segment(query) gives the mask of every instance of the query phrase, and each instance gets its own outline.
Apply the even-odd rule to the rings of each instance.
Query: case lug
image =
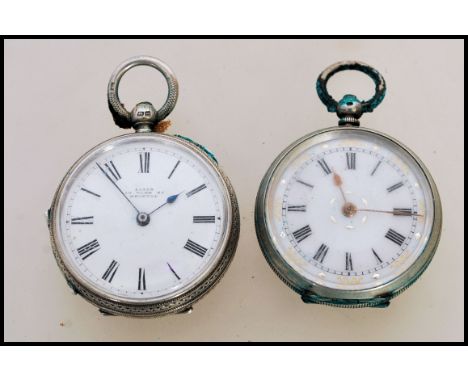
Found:
[[[72,291],[75,295],[79,294],[79,292],[77,288],[69,281],[68,280],[66,281],[68,285],[72,290]]]
[[[191,314],[193,311],[193,307],[191,306],[177,313],[178,314]]]
[[[48,210],[44,212],[45,219],[47,224],[47,227],[50,228],[51,214],[51,209],[49,208]]]

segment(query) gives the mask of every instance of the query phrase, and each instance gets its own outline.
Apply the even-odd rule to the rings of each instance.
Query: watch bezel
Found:
[[[362,127],[345,127],[336,126],[318,130],[299,138],[280,153],[270,166],[263,178],[257,194],[255,209],[255,224],[257,237],[264,256],[270,266],[280,279],[296,292],[302,295],[314,295],[328,299],[333,306],[333,299],[340,306],[346,306],[343,301],[355,301],[355,305],[359,305],[359,301],[370,301],[374,299],[384,297],[389,299],[399,294],[417,280],[431,262],[440,239],[442,222],[442,209],[440,197],[435,183],[429,171],[415,153],[396,139],[386,134],[370,129]],[[421,170],[429,185],[433,198],[434,217],[430,237],[422,253],[410,267],[395,278],[384,284],[374,287],[358,290],[344,290],[320,285],[306,278],[291,267],[282,256],[274,244],[269,232],[266,211],[267,196],[272,179],[277,169],[288,155],[298,146],[304,142],[323,134],[328,134],[330,139],[346,131],[357,131],[369,133],[388,140],[402,149],[414,160]]]
[[[49,226],[50,236],[53,252],[60,269],[70,287],[77,293],[96,306],[102,311],[109,314],[130,316],[151,317],[185,311],[212,289],[224,274],[233,258],[237,245],[239,235],[240,221],[237,201],[234,190],[229,180],[224,174],[215,161],[211,158],[197,145],[182,138],[166,134],[149,132],[150,133],[126,134],[117,136],[100,143],[89,150],[78,159],[70,168],[61,181],[56,191],[51,205]],[[218,259],[210,266],[211,270],[202,276],[189,288],[185,288],[167,298],[146,299],[139,301],[122,298],[95,287],[76,272],[69,262],[59,239],[58,229],[59,217],[57,216],[58,208],[64,194],[64,190],[76,168],[92,153],[105,146],[121,140],[131,139],[136,137],[147,136],[177,143],[182,145],[200,158],[213,172],[222,186],[223,195],[226,200],[226,233],[217,255]]]

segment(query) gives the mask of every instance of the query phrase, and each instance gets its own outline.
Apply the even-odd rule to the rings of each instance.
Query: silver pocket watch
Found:
[[[48,214],[48,221],[52,246],[56,260],[70,287],[106,314],[144,317],[191,311],[192,305],[209,291],[223,275],[234,256],[239,236],[239,213],[235,193],[228,179],[219,168],[216,158],[202,146],[187,138],[161,133],[164,120],[174,108],[178,94],[178,83],[171,69],[158,59],[146,56],[139,56],[123,62],[112,75],[108,87],[108,104],[116,124],[122,128],[135,128],[135,133],[118,136],[101,143],[83,155],[68,171],[58,187]],[[120,79],[130,69],[138,65],[147,65],[163,73],[168,85],[168,97],[163,107],[156,111],[149,102],[141,102],[129,113],[119,101],[118,91]]]
[[[279,278],[300,295],[304,302],[343,307],[386,307],[392,299],[411,285],[423,272],[429,264],[436,250],[441,235],[442,217],[441,201],[435,184],[428,170],[417,156],[402,143],[383,133],[359,126],[359,119],[363,113],[372,112],[384,98],[386,87],[383,77],[372,67],[356,61],[346,61],[332,65],[321,73],[317,81],[317,93],[329,112],[336,112],[339,118],[339,126],[314,131],[291,144],[275,159],[261,182],[256,201],[255,218],[257,237],[266,259]],[[326,85],[330,77],[343,70],[358,70],[370,76],[375,83],[375,95],[369,101],[361,101],[353,95],[346,95],[338,102],[329,95]]]

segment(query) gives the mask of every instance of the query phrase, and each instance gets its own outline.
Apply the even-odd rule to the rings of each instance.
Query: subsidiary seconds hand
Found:
[[[139,215],[140,213],[140,212],[131,201],[119,187],[110,177],[96,161],[96,164],[102,172],[107,178],[118,190],[132,206],[137,212]]]

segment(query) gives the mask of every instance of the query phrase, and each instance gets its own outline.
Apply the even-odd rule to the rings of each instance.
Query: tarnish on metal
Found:
[[[320,99],[325,105],[328,111],[336,113],[340,119],[339,126],[359,126],[359,119],[363,113],[367,113],[371,112],[381,103],[385,96],[386,92],[386,84],[382,75],[374,68],[365,63],[357,61],[341,61],[330,66],[323,71],[319,76],[316,83],[316,87],[317,93]],[[358,99],[357,97],[351,94],[346,95],[338,102],[330,95],[327,89],[327,84],[330,78],[335,74],[346,70],[355,70],[360,71],[368,75],[375,82],[375,93],[373,97],[367,101]]]
[[[94,147],[77,160],[67,173],[61,182],[54,196],[51,207],[49,231],[53,252],[58,265],[70,287],[74,291],[99,308],[100,312],[111,315],[138,317],[155,317],[174,313],[187,312],[191,309],[192,305],[199,300],[216,285],[225,273],[234,256],[239,238],[240,224],[239,210],[235,192],[229,180],[218,166],[206,152],[196,145],[184,139],[161,133],[141,133],[160,139],[171,140],[186,147],[203,160],[215,173],[224,187],[224,194],[227,201],[227,228],[226,237],[218,255],[217,263],[208,274],[201,278],[188,290],[171,298],[151,303],[134,303],[124,302],[102,290],[94,289],[79,279],[79,275],[74,274],[72,270],[68,268],[64,260],[65,256],[58,241],[57,226],[58,217],[56,213],[65,185],[73,171],[91,151],[102,145],[109,144],[118,139],[132,139],[135,134],[129,134],[112,138]]]
[[[301,296],[304,302],[350,308],[369,307],[387,307],[390,300],[404,291],[418,279],[430,263],[435,253],[441,236],[442,218],[442,209],[440,197],[435,183],[428,170],[420,159],[408,148],[397,140],[385,134],[367,128],[345,127],[337,126],[316,131],[301,138],[290,145],[279,155],[271,165],[261,182],[256,200],[255,213],[255,222],[256,232],[261,249],[269,265],[282,281]],[[266,217],[266,199],[270,184],[277,168],[290,152],[304,142],[322,134],[328,134],[330,139],[340,136],[342,132],[347,130],[352,131],[357,129],[363,133],[375,135],[388,140],[399,146],[409,154],[420,168],[428,182],[433,197],[434,219],[430,237],[423,251],[412,265],[403,273],[389,282],[377,287],[360,290],[342,290],[319,285],[307,279],[295,271],[284,259],[273,243],[272,238],[269,233]]]
[[[148,113],[152,113],[150,118],[142,118],[144,122],[156,124],[166,118],[174,108],[178,97],[178,83],[175,75],[167,64],[156,58],[148,56],[135,56],[121,63],[112,74],[108,84],[107,95],[109,109],[117,125],[122,128],[128,128],[135,127],[137,131],[139,127],[136,123],[137,114],[141,113],[143,108]],[[140,65],[149,66],[155,68],[165,77],[168,87],[168,93],[167,98],[164,104],[160,109],[156,111],[149,102],[145,102],[139,103],[136,107],[135,112],[129,112],[120,101],[118,91],[121,78],[127,71],[136,66]],[[143,132],[149,131],[148,126],[143,126]],[[143,117],[145,116],[143,111]]]
[[[178,134],[175,134],[176,137],[184,139],[194,144],[205,152],[211,159],[217,163],[219,163],[218,162],[214,154],[210,151],[204,146],[198,143],[192,139]]]

